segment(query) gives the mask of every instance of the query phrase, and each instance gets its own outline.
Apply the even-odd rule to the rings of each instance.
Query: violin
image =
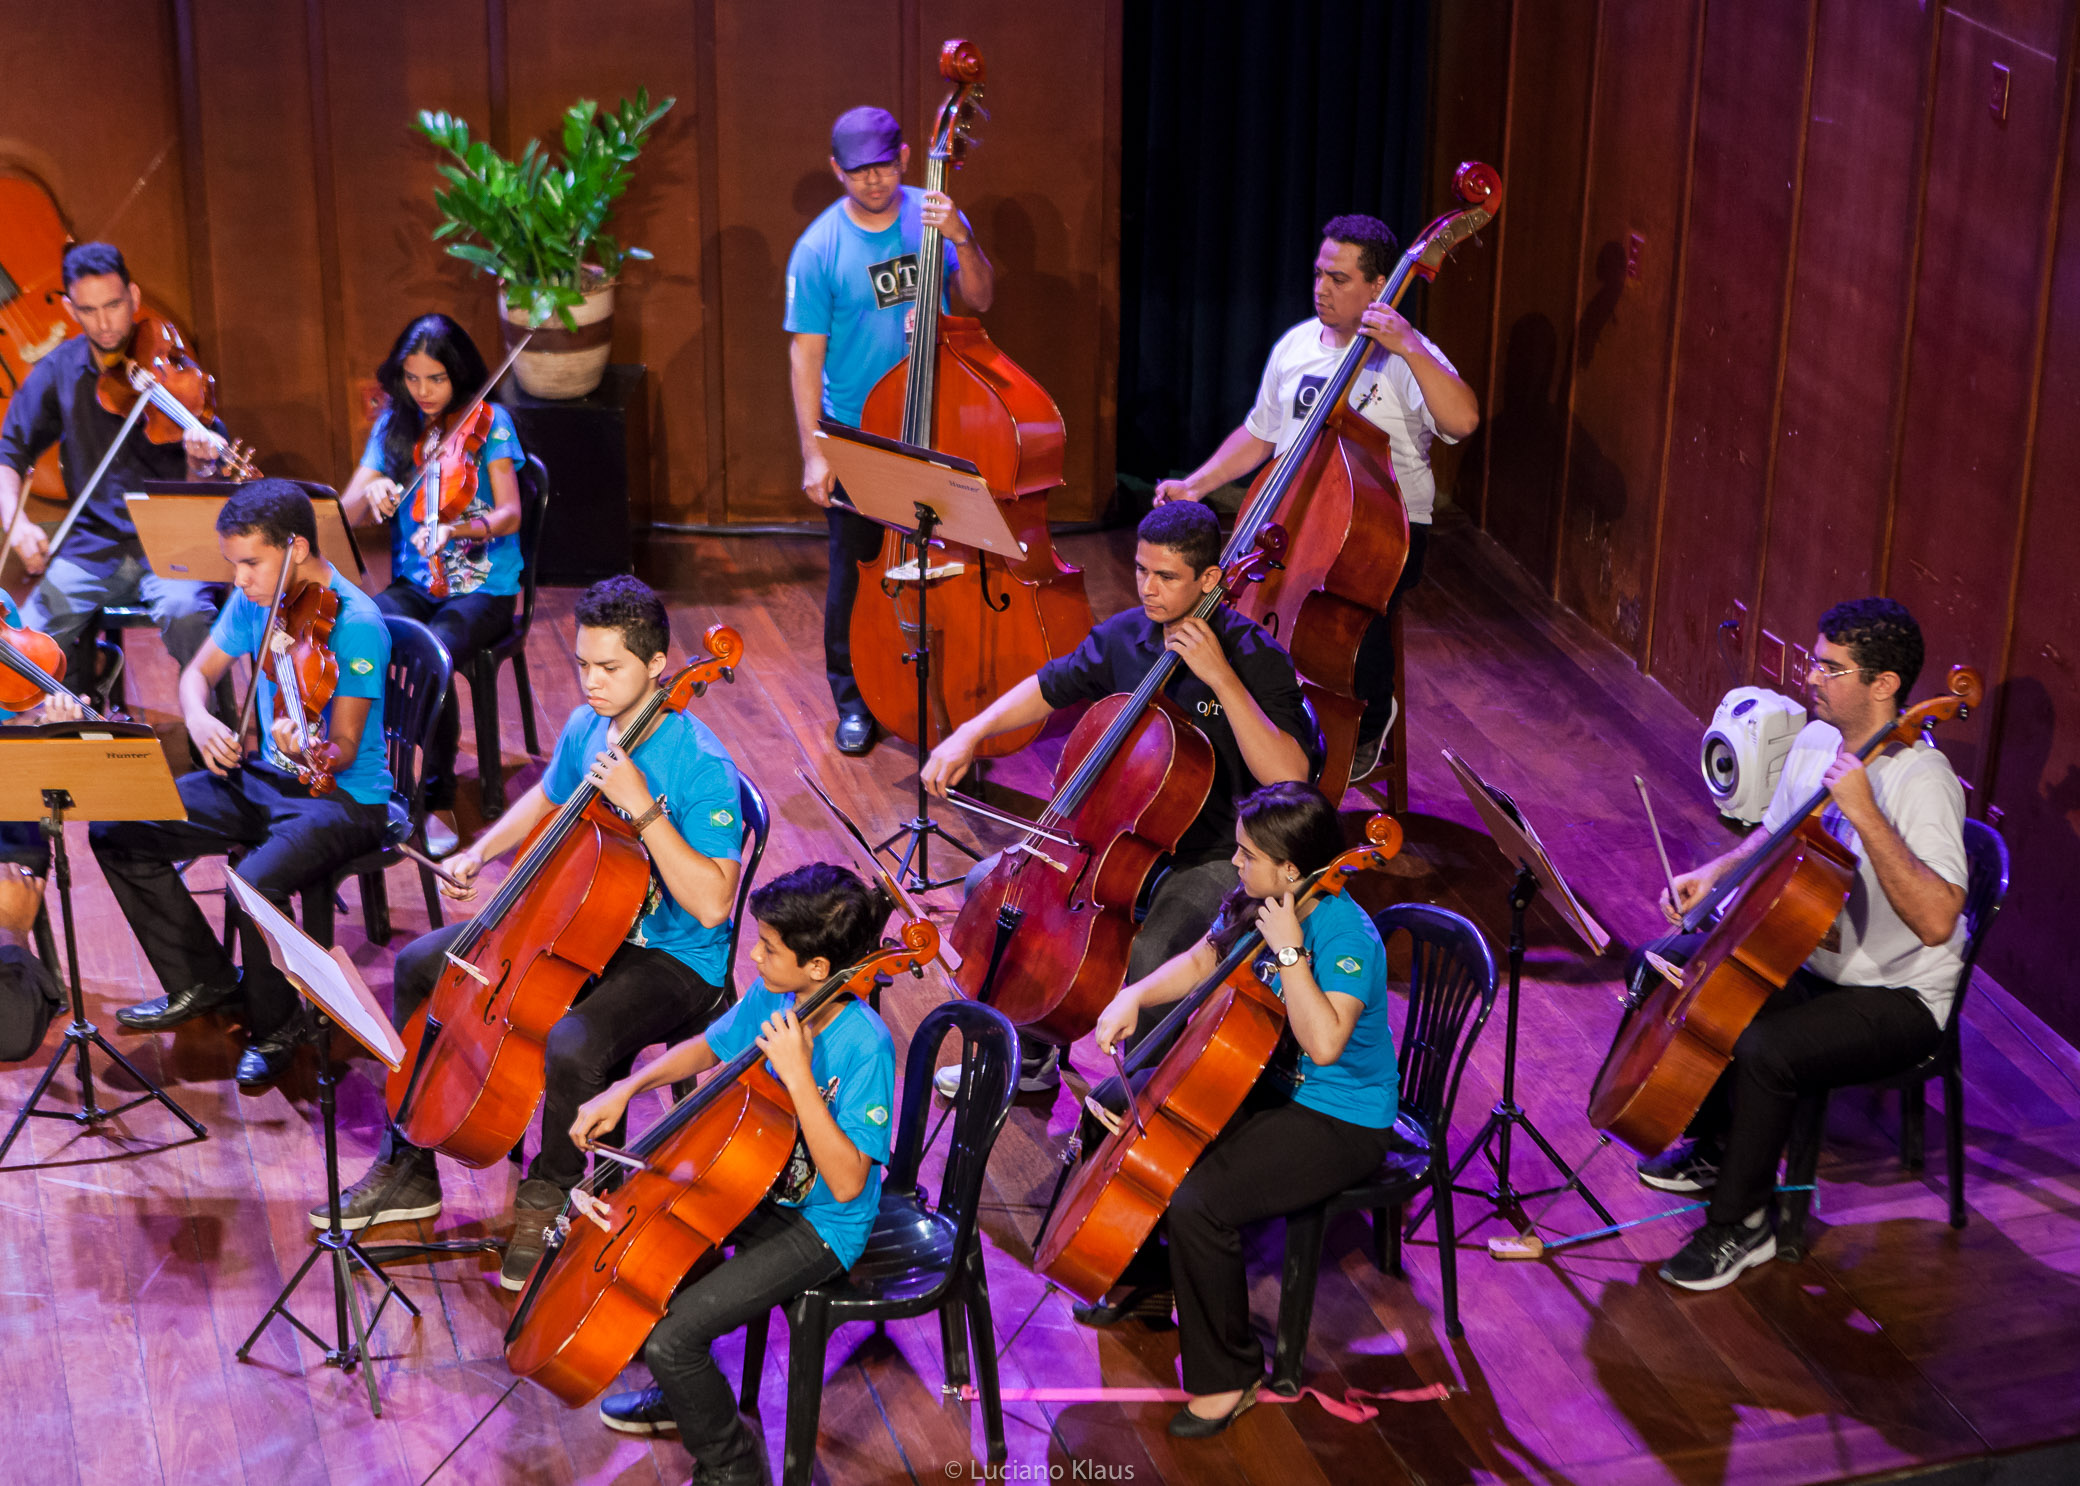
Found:
[[[1389,436],[1349,404],[1350,387],[1371,359],[1390,354],[1363,333],[1356,335],[1293,442],[1252,484],[1223,560],[1232,561],[1275,524],[1281,528],[1284,549],[1278,564],[1264,566],[1257,582],[1234,598],[1236,611],[1259,623],[1286,646],[1323,730],[1328,752],[1319,785],[1326,797],[1339,800],[1347,784],[1364,704],[1355,696],[1357,652],[1369,626],[1385,611],[1407,559],[1408,520],[1392,470]],[[1495,218],[1502,206],[1502,182],[1491,166],[1467,161],[1455,172],[1454,189],[1465,206],[1437,217],[1405,251],[1374,302],[1395,307],[1417,277],[1433,281],[1450,251]]]
[[[161,317],[146,313],[138,315],[128,351],[103,367],[97,384],[96,401],[106,411],[121,418],[130,415],[141,397],[149,404],[142,420],[145,437],[154,444],[181,443],[190,433],[202,433],[216,448],[220,468],[227,478],[247,482],[261,477],[248,448],[217,434],[207,426],[216,416],[216,380],[195,360],[177,329]]]
[[[1121,1070],[1129,1108],[1092,1158],[1069,1178],[1035,1248],[1034,1270],[1086,1301],[1097,1302],[1112,1288],[1166,1211],[1182,1181],[1241,1105],[1268,1065],[1286,1028],[1285,1006],[1256,971],[1263,938],[1253,924],[1223,956],[1217,968],[1152,1030]],[[1402,828],[1385,814],[1367,822],[1367,841],[1309,877],[1296,902],[1302,906],[1343,892],[1354,873],[1381,870],[1402,846]],[[1153,1063],[1154,1072],[1137,1091],[1134,1076]],[[1069,1161],[1081,1150],[1073,1138]]]
[[[268,673],[274,684],[272,718],[291,724],[301,759],[295,775],[314,795],[328,795],[335,787],[340,761],[340,748],[324,737],[325,710],[334,697],[338,680],[338,659],[329,642],[340,608],[339,595],[325,583],[305,582],[279,608],[263,642]]]
[[[415,1145],[440,1150],[475,1168],[503,1159],[524,1134],[545,1089],[546,1038],[585,984],[600,973],[638,920],[652,884],[651,861],[632,828],[588,782],[536,827],[513,870],[450,946],[442,972],[427,1001],[403,1031],[406,1057],[386,1083],[386,1103],[400,1131]],[[687,666],[645,701],[615,745],[630,755],[664,712],[682,710],[717,680],[730,683],[745,646],[738,632],[718,623],[705,633],[710,656]]]
[[[106,720],[87,702],[62,684],[67,663],[61,646],[50,636],[27,627],[8,624],[0,612],[0,711],[23,714],[39,704],[49,695],[69,699],[88,721]]]
[[[1046,493],[1063,483],[1064,424],[1060,410],[1043,387],[992,343],[978,319],[941,315],[945,244],[938,229],[922,231],[909,356],[880,379],[862,406],[861,429],[968,459],[976,465],[1025,554],[1017,562],[959,544],[940,543],[906,563],[907,535],[890,531],[876,557],[861,565],[861,581],[851,620],[851,653],[862,698],[882,728],[926,752],[1015,684],[1078,645],[1095,623],[1079,569],[1062,561],[1050,545]],[[970,42],[956,39],[943,44],[938,67],[953,87],[937,115],[927,158],[925,190],[942,191],[948,168],[958,168],[970,143],[982,93],[984,61]],[[916,605],[919,578],[928,586],[932,627],[926,716],[919,717],[916,665],[922,634]],[[977,752],[999,757],[1026,745],[1040,727],[993,736]]]
[[[505,1335],[505,1354],[510,1370],[539,1384],[571,1407],[583,1406],[609,1386],[635,1356],[689,1271],[743,1222],[780,1177],[795,1146],[799,1126],[792,1102],[755,1045],[714,1071],[637,1139],[625,1153],[641,1166],[627,1174],[597,1171],[572,1192],[579,1218],[560,1214]],[[798,1000],[795,1012],[806,1023],[842,995],[865,1000],[880,974],[919,973],[937,951],[937,932],[927,920],[913,918],[901,930],[901,942],[838,972]]]
[[[1631,1001],[1592,1089],[1587,1113],[1592,1124],[1644,1156],[1658,1155],[1680,1136],[1731,1059],[1735,1043],[1765,1002],[1807,961],[1841,912],[1854,884],[1859,859],[1820,824],[1830,793],[1823,785],[1792,817],[1683,916],[1680,932],[1693,933],[1713,925],[1675,979],[1662,978],[1652,992]],[[1978,672],[1958,665],[1949,672],[1946,694],[1915,705],[1863,743],[1854,754],[1865,761],[1893,742],[1910,747],[1918,733],[1938,722],[1966,717],[1984,692]]]

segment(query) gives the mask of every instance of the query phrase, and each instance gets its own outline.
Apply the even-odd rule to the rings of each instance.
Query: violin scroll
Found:
[[[948,161],[957,169],[973,139],[974,121],[989,116],[981,107],[985,69],[981,55],[971,42],[957,38],[944,42],[939,61],[940,74],[954,86],[938,110],[928,151],[929,158]]]
[[[1403,827],[1385,812],[1369,818],[1365,826],[1366,844],[1350,849],[1338,857],[1322,874],[1311,891],[1313,896],[1333,895],[1342,891],[1347,879],[1358,872],[1383,870],[1387,862],[1398,854],[1404,839]]]
[[[1946,681],[1946,694],[1927,699],[1903,711],[1896,725],[1884,737],[1884,743],[1897,742],[1910,747],[1920,732],[1936,723],[1966,718],[1983,701],[1983,680],[1976,668],[1957,664],[1950,668]]]
[[[1492,221],[1502,210],[1503,184],[1499,172],[1481,161],[1462,162],[1454,176],[1454,191],[1466,205],[1437,217],[1409,247],[1405,256],[1412,274],[1433,280],[1452,250]]]
[[[1243,584],[1264,581],[1269,571],[1283,568],[1282,558],[1287,549],[1289,539],[1282,525],[1270,521],[1260,530],[1252,547],[1225,566],[1223,574],[1223,587],[1231,593],[1239,589]]]
[[[716,681],[733,683],[735,665],[744,654],[744,643],[739,632],[724,624],[715,624],[705,632],[704,641],[710,655],[705,659],[690,663],[673,678],[669,685],[668,710],[681,711]]]

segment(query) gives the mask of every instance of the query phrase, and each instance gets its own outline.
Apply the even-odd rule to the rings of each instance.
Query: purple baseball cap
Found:
[[[903,144],[901,126],[894,116],[883,108],[864,106],[849,110],[839,117],[832,129],[831,154],[842,170],[851,171],[873,164],[897,159]]]

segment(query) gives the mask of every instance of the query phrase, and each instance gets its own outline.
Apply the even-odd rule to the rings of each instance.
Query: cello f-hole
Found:
[[[1009,610],[1012,600],[1011,595],[1007,592],[1003,594],[1000,601],[992,596],[990,589],[990,573],[988,565],[985,563],[980,566],[980,581],[981,597],[985,606],[992,612],[1001,614]]]

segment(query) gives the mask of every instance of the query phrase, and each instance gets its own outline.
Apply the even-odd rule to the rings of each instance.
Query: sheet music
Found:
[[[1600,956],[1610,944],[1610,936],[1571,891],[1527,819],[1509,795],[1488,785],[1456,753],[1444,748],[1443,755],[1500,850],[1521,865],[1530,867],[1557,907],[1563,920]]]
[[[341,950],[322,948],[233,870],[226,873],[227,886],[267,938],[278,966],[324,1013],[394,1071],[401,1067],[406,1048],[350,960]]]

